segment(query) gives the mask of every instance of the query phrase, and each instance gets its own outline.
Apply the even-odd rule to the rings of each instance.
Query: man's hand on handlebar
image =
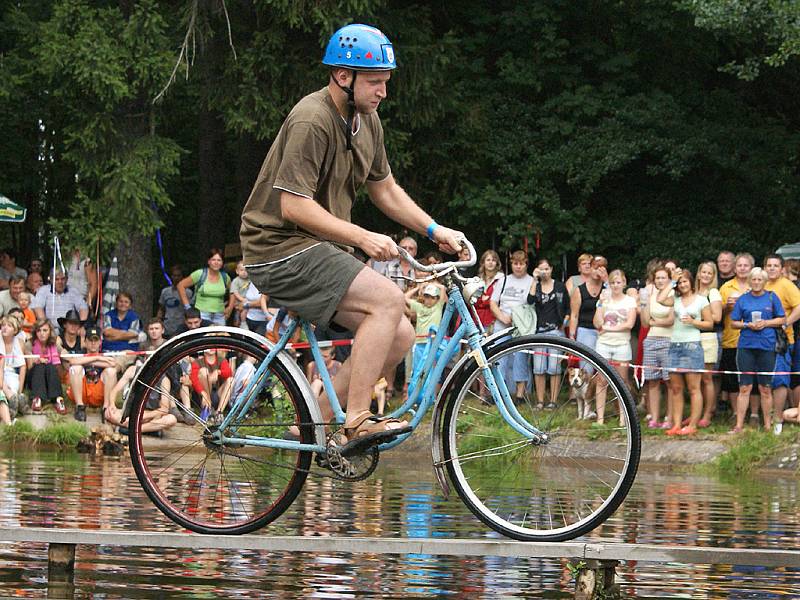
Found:
[[[389,236],[369,231],[365,231],[363,238],[358,245],[371,258],[378,261],[387,261],[397,257],[399,255],[395,241]]]
[[[442,226],[438,226],[433,233],[433,240],[438,246],[441,251],[451,254],[454,254],[460,251],[462,247],[460,241],[465,238],[464,234],[462,232]]]

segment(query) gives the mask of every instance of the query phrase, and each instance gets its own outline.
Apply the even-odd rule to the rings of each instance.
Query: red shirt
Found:
[[[204,389],[199,379],[199,371],[201,367],[205,367],[210,370],[217,366],[218,360],[217,358],[209,362],[205,356],[192,362],[191,369],[190,378],[194,392],[201,393]],[[219,371],[219,379],[224,380],[232,376],[232,371],[230,365],[227,360],[223,359],[218,365]]]

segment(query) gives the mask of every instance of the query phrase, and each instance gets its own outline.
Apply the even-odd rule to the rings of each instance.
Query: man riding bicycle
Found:
[[[335,323],[355,332],[351,356],[341,367],[333,383],[337,396],[347,404],[344,453],[383,442],[411,430],[405,421],[375,419],[369,411],[373,386],[387,367],[395,367],[414,343],[414,329],[404,314],[404,293],[391,281],[362,264],[351,254],[354,245],[378,262],[398,257],[397,247],[391,237],[366,230],[350,222],[352,205],[359,187],[364,185],[373,204],[396,222],[429,238],[443,250],[452,253],[459,251],[462,233],[439,225],[408,196],[392,177],[384,146],[383,131],[376,109],[386,96],[386,85],[396,65],[392,44],[382,32],[368,25],[350,24],[337,31],[329,41],[322,63],[331,68],[327,86],[299,100],[286,118],[267,155],[243,213],[240,233],[245,265],[256,288],[269,295],[271,302],[289,308],[308,320],[321,325]],[[320,403],[326,422],[333,418],[325,393]]]

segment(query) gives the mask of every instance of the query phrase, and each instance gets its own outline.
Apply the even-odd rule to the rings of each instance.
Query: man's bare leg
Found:
[[[772,389],[774,420],[777,423],[783,423],[783,414],[788,394],[788,388],[784,386]]]
[[[103,383],[103,388],[104,400],[103,411],[106,407],[114,405],[114,400],[112,397],[112,392],[117,382],[117,375],[116,368],[112,367],[106,367],[101,374],[101,380]]]
[[[82,366],[76,366],[78,365],[69,367],[68,374],[70,388],[72,392],[72,396],[76,406],[83,405],[83,386],[84,370]]]
[[[340,401],[347,406],[347,420],[369,409],[373,387],[387,365],[396,365],[404,358],[414,341],[414,330],[404,314],[405,301],[402,292],[388,279],[365,267],[356,277],[338,307],[336,318],[337,323],[355,332],[351,355],[340,368],[334,380],[334,388]],[[327,394],[323,393],[320,402],[325,421],[333,417],[327,398]]]
[[[219,403],[217,409],[217,413],[223,413],[228,405],[233,387],[233,378],[229,376],[218,388]]]

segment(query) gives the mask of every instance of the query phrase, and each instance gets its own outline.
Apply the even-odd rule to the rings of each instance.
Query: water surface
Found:
[[[574,590],[565,560],[515,559],[492,557],[443,557],[424,555],[319,554],[215,551],[78,546],[75,598],[213,598],[294,597],[327,598],[439,596],[489,598],[569,598]],[[797,549],[800,487],[794,473],[774,472],[729,481],[665,468],[642,469],[625,505],[606,524],[585,539],[682,545]],[[454,496],[445,502],[436,484],[429,458],[423,454],[403,458],[398,449],[392,459],[384,459],[373,476],[363,482],[347,483],[312,474],[298,500],[279,520],[261,531],[267,535],[496,538]],[[0,459],[0,525],[96,528],[120,530],[177,531],[177,527],[153,507],[140,488],[127,458],[88,457],[70,452],[7,450]],[[640,598],[757,598],[800,597],[800,574],[797,570],[703,565],[670,565],[631,562],[618,566],[619,581],[626,596]],[[47,589],[46,546],[25,544],[0,544],[0,596],[43,597]]]

